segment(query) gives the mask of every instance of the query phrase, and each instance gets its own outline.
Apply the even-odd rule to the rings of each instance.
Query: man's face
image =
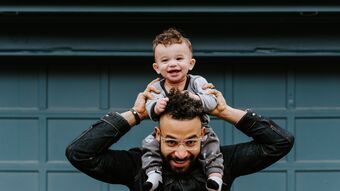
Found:
[[[202,126],[200,118],[198,117],[188,120],[179,120],[171,118],[171,116],[167,114],[161,116],[160,121],[160,127],[156,129],[156,137],[160,144],[160,149],[163,157],[165,161],[169,165],[171,169],[178,173],[186,172],[196,159],[200,152],[200,138],[202,138],[205,130]]]

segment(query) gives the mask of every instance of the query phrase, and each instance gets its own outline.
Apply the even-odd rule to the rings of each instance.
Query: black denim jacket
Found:
[[[85,131],[68,146],[66,150],[66,156],[73,166],[88,175],[98,180],[113,184],[120,184],[125,185],[133,191],[138,191],[142,190],[142,185],[146,179],[146,175],[141,168],[141,159],[142,151],[138,148],[127,150],[110,150],[109,147],[120,139],[124,134],[131,129],[127,121],[117,113],[109,113]],[[234,126],[241,131],[254,139],[250,142],[226,146],[221,146],[221,153],[223,154],[225,170],[223,180],[223,186],[222,190],[229,191],[233,181],[239,176],[257,172],[269,166],[277,161],[287,154],[292,148],[294,141],[294,136],[269,119],[264,118],[248,110],[246,115]],[[194,190],[196,191],[205,190],[205,178],[201,168],[196,168],[183,175],[179,176],[165,169],[163,173],[164,186],[158,190],[182,190],[187,191]]]

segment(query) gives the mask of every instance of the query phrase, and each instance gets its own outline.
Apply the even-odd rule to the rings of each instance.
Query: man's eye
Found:
[[[178,144],[178,142],[174,140],[166,140],[166,144],[171,147],[177,146]]]
[[[197,144],[197,140],[187,140],[185,143],[186,146],[191,147],[195,146]]]

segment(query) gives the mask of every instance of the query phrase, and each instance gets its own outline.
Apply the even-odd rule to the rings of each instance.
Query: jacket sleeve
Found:
[[[246,135],[253,138],[253,141],[230,146],[221,147],[221,151],[223,154],[225,161],[225,167],[226,171],[225,174],[227,179],[232,180],[237,177],[259,171],[271,165],[289,153],[294,143],[294,136],[286,130],[278,126],[276,123],[269,119],[260,116],[249,110],[235,126]]]
[[[120,139],[124,134],[130,130],[130,127],[127,121],[118,113],[109,113],[103,117],[89,128],[86,130],[69,145],[66,149],[66,157],[75,168],[94,178],[108,183],[117,184],[130,185],[134,180],[134,178],[140,169],[141,164],[140,159],[140,152],[134,151],[126,151],[110,150],[109,147]]]

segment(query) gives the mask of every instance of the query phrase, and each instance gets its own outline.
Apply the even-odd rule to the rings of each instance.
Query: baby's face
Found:
[[[186,80],[186,77],[189,71],[193,69],[196,60],[192,58],[192,54],[187,44],[183,42],[184,43],[178,44],[174,44],[165,46],[161,44],[158,44],[155,49],[155,63],[152,65],[157,73],[162,75],[165,79],[172,83],[179,83]]]

